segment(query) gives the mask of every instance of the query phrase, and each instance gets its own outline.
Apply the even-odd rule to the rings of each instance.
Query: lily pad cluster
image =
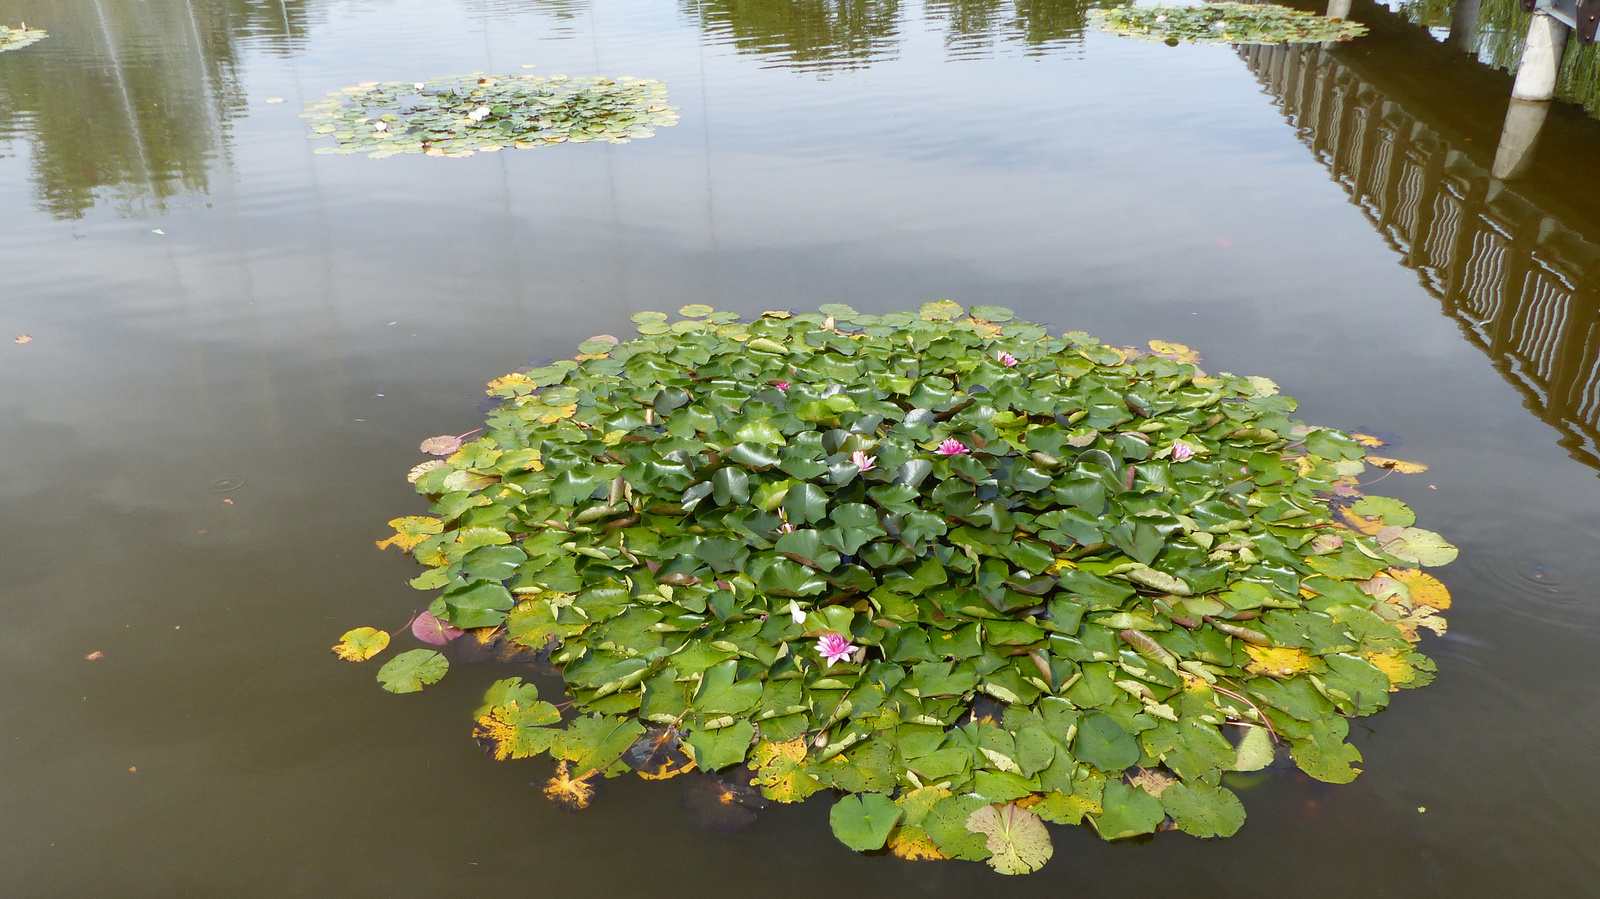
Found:
[[[326,99],[308,102],[302,117],[311,120],[311,139],[332,137],[337,145],[317,149],[317,153],[346,155],[364,151],[374,159],[406,153],[459,157],[509,148],[526,148],[602,140],[617,144],[652,136],[655,128],[677,123],[677,107],[667,105],[666,86],[657,80],[493,75],[469,75],[418,82],[367,82],[329,94]]]
[[[586,804],[598,780],[634,772],[654,780],[693,770],[727,777],[726,801],[795,802],[833,790],[832,829],[848,847],[918,859],[979,859],[1008,874],[1037,870],[1052,853],[1047,823],[1088,825],[1109,841],[1172,827],[1202,837],[1232,835],[1246,815],[1223,775],[1292,763],[1316,779],[1343,784],[1359,774],[1347,719],[1384,709],[1393,691],[1430,682],[1434,664],[1415,650],[1419,627],[1442,632],[1449,593],[1420,566],[1447,563],[1457,552],[1395,499],[1361,494],[1368,438],[1294,422],[1295,402],[1266,379],[1202,373],[1188,348],[1152,340],[1149,351],[1107,346],[1078,331],[1056,337],[1002,308],[936,302],[916,312],[869,316],[837,303],[805,316],[773,311],[747,323],[703,306],[634,315],[641,337],[589,339],[576,359],[505,375],[487,388],[500,401],[480,434],[430,439],[411,478],[432,514],[395,519],[390,539],[428,568],[412,586],[440,591],[414,634],[514,660],[537,655],[558,666],[570,701],[559,707],[517,676],[497,681],[477,713],[474,734],[498,760],[550,755],[560,763],[546,793],[573,808]],[[446,656],[420,647],[389,660],[378,677],[393,692],[414,691],[446,674]],[[375,655],[388,635],[358,628],[337,649],[349,659]]]
[[[30,28],[23,22],[20,27],[14,28],[4,25],[0,25],[0,52],[19,49],[31,45],[49,36],[44,29]]]
[[[1351,40],[1367,32],[1366,27],[1358,23],[1335,19],[1269,3],[1258,4],[1223,2],[1188,6],[1124,7],[1090,10],[1103,30],[1123,37],[1164,42],[1170,45],[1180,43],[1277,44]]]

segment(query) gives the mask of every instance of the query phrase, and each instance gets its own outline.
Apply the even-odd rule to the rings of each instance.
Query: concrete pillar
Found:
[[[1511,180],[1526,174],[1532,164],[1541,131],[1550,107],[1549,101],[1535,102],[1513,98],[1508,109],[1491,171],[1494,178],[1502,180]]]
[[[1475,51],[1477,22],[1482,0],[1455,0],[1452,10],[1451,23],[1446,45],[1461,52],[1471,53]]]
[[[1327,18],[1343,20],[1348,18],[1352,4],[1352,0],[1329,0],[1327,12]]]
[[[1529,28],[1525,47],[1518,70],[1512,93],[1514,99],[1539,102],[1552,99],[1569,29],[1550,15],[1540,12],[1533,15]]]

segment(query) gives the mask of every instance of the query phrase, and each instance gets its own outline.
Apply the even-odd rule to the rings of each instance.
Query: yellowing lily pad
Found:
[[[390,643],[390,636],[387,632],[369,627],[361,627],[345,632],[338,644],[333,647],[333,651],[339,658],[351,661],[364,661],[382,652]]]

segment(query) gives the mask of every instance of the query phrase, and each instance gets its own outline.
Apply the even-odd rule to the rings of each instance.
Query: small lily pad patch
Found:
[[[700,305],[635,315],[639,338],[586,340],[576,358],[495,379],[487,392],[500,400],[479,436],[433,449],[449,454],[409,475],[432,514],[395,518],[386,541],[429,568],[412,585],[438,594],[412,635],[464,657],[544,655],[560,669],[568,699],[560,709],[518,678],[501,679],[485,696],[472,733],[498,760],[550,755],[559,765],[546,793],[569,808],[588,804],[600,780],[633,772],[653,781],[699,770],[707,803],[740,803],[717,827],[748,821],[762,802],[799,802],[827,789],[842,794],[829,820],[846,846],[913,859],[974,859],[1011,875],[1037,870],[1052,856],[1048,825],[1086,824],[1108,840],[1174,828],[1203,839],[1233,835],[1246,813],[1221,776],[1291,760],[1310,777],[1341,784],[1360,774],[1347,719],[1379,712],[1395,690],[1428,684],[1435,666],[1415,649],[1422,630],[1443,633],[1449,591],[1419,567],[1450,561],[1456,551],[1400,501],[1361,495],[1366,447],[1343,432],[1294,421],[1295,403],[1266,378],[1204,373],[1190,348],[1153,340],[1148,350],[1110,347],[1079,331],[1056,336],[1000,307],[938,303],[880,317],[830,303],[814,314],[770,312],[750,322]],[[377,676],[391,692],[415,692],[446,675],[445,656],[423,647],[396,655]],[[346,634],[342,656],[362,660],[382,649],[361,629]]]
[[[19,27],[14,28],[6,25],[0,25],[0,52],[20,49],[48,37],[48,33],[44,29],[30,28],[23,22]]]
[[[1122,37],[1164,42],[1173,45],[1180,43],[1277,44],[1351,40],[1367,32],[1365,26],[1268,3],[1258,4],[1223,2],[1189,6],[1125,7],[1090,10],[1103,30]]]
[[[335,146],[319,148],[316,153],[346,155],[364,151],[374,159],[406,153],[458,157],[510,148],[529,148],[603,140],[615,144],[652,136],[655,128],[677,123],[677,107],[667,105],[666,85],[651,79],[571,78],[564,76],[469,75],[418,82],[367,82],[331,93],[326,99],[308,102],[302,117],[310,120],[311,139],[334,138]]]

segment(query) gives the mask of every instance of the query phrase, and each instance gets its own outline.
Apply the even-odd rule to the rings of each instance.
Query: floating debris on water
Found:
[[[0,24],[0,52],[21,49],[48,37],[48,33],[44,29],[29,28],[25,22],[16,28]]]

